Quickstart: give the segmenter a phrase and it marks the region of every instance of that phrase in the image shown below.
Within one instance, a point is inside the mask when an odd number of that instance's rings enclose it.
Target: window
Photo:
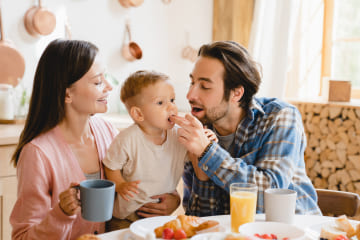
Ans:
[[[324,0],[325,17],[324,18],[324,30],[323,53],[324,58],[322,64],[322,76],[329,76],[333,79],[340,80],[350,80],[352,84],[352,98],[360,98],[360,13],[360,0]]]

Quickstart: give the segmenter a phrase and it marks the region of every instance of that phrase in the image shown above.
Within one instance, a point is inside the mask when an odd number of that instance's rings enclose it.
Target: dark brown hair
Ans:
[[[127,100],[136,96],[145,88],[150,85],[152,85],[160,81],[165,81],[169,79],[169,77],[165,74],[154,71],[149,71],[141,70],[143,71],[138,71],[132,74],[126,79],[121,88],[121,92],[120,95],[121,100],[125,105],[127,104]]]
[[[261,82],[261,78],[259,66],[251,57],[245,48],[236,42],[230,41],[219,41],[210,44],[206,44],[201,47],[198,54],[200,56],[218,59],[223,64],[225,71],[223,78],[224,80],[224,97],[228,102],[230,94],[230,91],[241,86],[244,88],[244,94],[239,104],[242,108],[248,109],[253,97],[258,90]]]
[[[12,162],[16,166],[23,147],[37,136],[48,131],[53,128],[62,121],[65,115],[65,96],[66,88],[68,88],[88,72],[91,67],[98,52],[98,48],[90,42],[75,40],[64,40],[58,39],[51,42],[44,51],[38,63],[34,79],[32,92],[29,109],[24,128],[20,136],[20,140],[12,157]]]

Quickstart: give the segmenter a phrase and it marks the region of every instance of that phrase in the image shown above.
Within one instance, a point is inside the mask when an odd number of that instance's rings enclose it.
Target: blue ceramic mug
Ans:
[[[99,179],[92,179],[90,180],[85,180],[80,183],[79,187],[77,187],[80,191],[81,211],[82,217],[86,220],[96,222],[103,222],[107,221],[111,219],[113,210],[115,194],[115,183],[111,181],[107,180]]]

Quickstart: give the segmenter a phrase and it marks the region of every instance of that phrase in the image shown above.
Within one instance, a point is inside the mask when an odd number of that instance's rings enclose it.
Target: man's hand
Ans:
[[[198,162],[198,157],[193,154],[188,152],[188,154],[189,158],[192,163],[194,170],[195,173],[197,178],[201,181],[208,181],[209,179],[209,178],[205,172],[198,166],[199,160]]]
[[[218,142],[218,139],[216,135],[212,130],[205,128],[204,131],[205,134],[210,141]]]
[[[121,183],[117,186],[116,187],[116,192],[120,194],[123,199],[127,201],[130,201],[129,197],[134,197],[134,195],[133,193],[137,194],[139,193],[138,188],[138,184],[140,183],[139,179],[138,181],[126,182]]]
[[[174,193],[167,193],[150,197],[154,199],[159,199],[159,203],[148,203],[139,208],[137,212],[138,215],[144,217],[165,216],[169,215],[176,210],[180,203],[180,197],[178,193],[176,192],[172,192]]]
[[[186,114],[185,118],[178,116],[171,116],[170,119],[181,127],[178,131],[179,138],[179,142],[185,146],[188,151],[194,154],[198,157],[202,154],[206,147],[210,142],[208,137],[204,130],[202,123],[196,118],[190,114]]]

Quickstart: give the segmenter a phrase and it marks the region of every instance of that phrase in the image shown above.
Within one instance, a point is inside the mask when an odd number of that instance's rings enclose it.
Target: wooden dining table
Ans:
[[[335,218],[326,216],[308,215],[295,215],[294,223],[293,224],[297,226],[306,230],[307,236],[306,236],[308,240],[314,240],[318,237],[313,233],[317,233],[310,229],[320,225],[333,220]],[[97,235],[103,240],[142,240],[145,239],[135,234],[128,228],[126,229],[119,230]],[[221,215],[217,216],[206,217],[206,219],[210,219],[217,220],[224,227],[226,232],[231,232],[230,225],[230,215]],[[257,214],[255,220],[256,221],[265,221],[265,214]],[[156,217],[152,219],[155,221]],[[152,221],[149,218],[148,221]]]

